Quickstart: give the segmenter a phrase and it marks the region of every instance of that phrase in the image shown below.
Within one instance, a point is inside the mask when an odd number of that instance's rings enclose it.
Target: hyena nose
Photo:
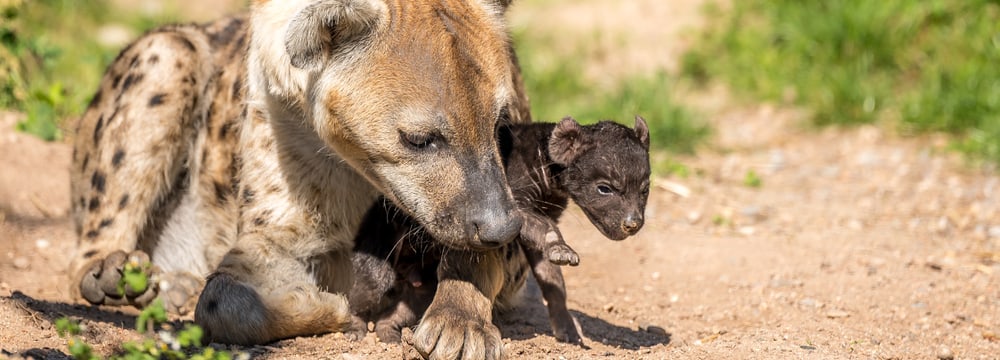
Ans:
[[[622,223],[622,230],[629,234],[634,234],[642,227],[643,223],[643,217],[640,215],[632,214],[627,217]]]
[[[489,209],[491,210],[480,211],[471,219],[474,235],[483,246],[494,247],[498,247],[506,244],[513,240],[520,232],[523,221],[520,216],[515,216],[516,211],[505,211],[497,209]]]

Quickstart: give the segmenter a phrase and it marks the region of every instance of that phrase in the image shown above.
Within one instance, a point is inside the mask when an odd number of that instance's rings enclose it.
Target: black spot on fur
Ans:
[[[129,194],[125,194],[120,198],[119,203],[119,209],[124,209],[124,207],[128,204],[129,200]]]
[[[219,131],[218,136],[219,139],[225,139],[228,134],[231,127],[233,123],[230,121],[225,123],[220,127]]]
[[[216,199],[219,204],[224,204],[229,196],[232,192],[232,187],[220,182],[214,182],[214,186],[216,194]]]
[[[100,115],[95,127],[93,135],[93,142],[95,143],[99,142],[100,139],[102,135],[102,132],[104,124],[104,119],[103,115],[104,114]]]
[[[190,40],[183,36],[179,35],[175,36],[185,48],[192,52],[196,52],[196,48],[195,46]]]
[[[139,59],[138,55],[135,55],[131,58],[129,66],[131,68],[135,68],[137,67],[139,63]]]
[[[98,252],[95,250],[92,250],[85,252],[83,255],[84,258],[91,258],[95,256]]]
[[[120,167],[122,161],[125,155],[125,153],[123,149],[119,148],[117,148],[114,153],[111,161],[112,165],[116,169]]]
[[[178,69],[182,69],[183,67],[183,63],[179,60],[175,62],[175,68]]]
[[[122,78],[122,74],[115,74],[113,78],[113,88],[117,88],[118,87],[120,83]]]
[[[242,83],[241,81],[238,77],[233,83],[232,87],[232,91],[231,95],[232,99],[236,99],[238,98],[242,88]]]
[[[158,54],[153,54],[148,58],[148,62],[150,65],[154,65],[158,63],[159,59],[159,58]]]
[[[99,228],[104,228],[109,226],[113,223],[113,219],[111,218],[104,218],[99,224]]]
[[[89,230],[85,235],[87,238],[92,239],[96,238],[98,236],[99,232],[96,230]]]
[[[100,207],[100,199],[97,197],[93,197],[92,199],[91,197],[88,207],[89,211],[94,211]]]
[[[87,203],[86,198],[81,196],[79,199],[79,205],[82,209],[82,207],[86,207]]]
[[[244,188],[244,189],[242,193],[242,200],[244,204],[248,204],[252,202],[255,195],[254,191],[253,191],[249,188]]]
[[[93,107],[101,101],[102,97],[102,91],[98,90],[94,95],[89,103],[88,107]]]
[[[265,220],[261,217],[258,217],[253,220],[254,225],[258,226],[262,226],[265,224]]]
[[[225,28],[218,32],[210,34],[210,40],[213,46],[219,46],[227,44],[231,42],[234,35],[240,32],[240,28],[243,24],[243,21],[239,19],[234,19],[227,24]]]
[[[103,194],[105,191],[106,179],[104,174],[99,171],[95,171],[92,176],[91,183],[92,187],[99,193]]]
[[[83,160],[81,164],[81,170],[85,170],[89,162],[89,154],[85,155]]]
[[[122,91],[127,91],[132,85],[142,81],[144,79],[144,75],[142,74],[131,74],[126,77],[122,86]]]
[[[154,95],[150,99],[148,105],[150,107],[154,107],[163,104],[163,100],[166,95],[167,94],[162,93]]]

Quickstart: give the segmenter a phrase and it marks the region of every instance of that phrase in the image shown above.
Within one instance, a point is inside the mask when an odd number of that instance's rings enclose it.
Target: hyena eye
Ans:
[[[437,135],[432,133],[407,133],[400,130],[400,141],[407,147],[414,150],[425,150],[434,149],[438,147],[441,138]]]
[[[609,195],[613,194],[613,190],[610,186],[603,184],[601,184],[597,186],[597,192],[602,195]]]

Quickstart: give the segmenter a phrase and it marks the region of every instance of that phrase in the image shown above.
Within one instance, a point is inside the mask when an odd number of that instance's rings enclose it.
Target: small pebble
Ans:
[[[947,347],[943,346],[938,350],[937,358],[941,360],[952,360],[954,359],[954,355],[951,349]]]
[[[831,310],[826,313],[827,318],[844,318],[850,316],[848,315],[850,314],[845,311],[839,310]]]
[[[37,240],[36,240],[35,244],[38,249],[45,249],[49,247],[50,246],[50,242],[46,239],[39,239]]]
[[[644,330],[649,333],[660,336],[668,336],[668,334],[665,329],[661,327],[653,325],[648,325]]]
[[[987,233],[989,237],[994,238],[1000,238],[1000,225],[996,226],[992,226],[988,229]]]
[[[13,264],[14,268],[22,270],[27,268],[28,267],[30,263],[29,262],[26,258],[20,257],[18,257],[13,260]]]
[[[602,309],[607,312],[612,312],[615,308],[614,304],[608,303],[603,306]]]

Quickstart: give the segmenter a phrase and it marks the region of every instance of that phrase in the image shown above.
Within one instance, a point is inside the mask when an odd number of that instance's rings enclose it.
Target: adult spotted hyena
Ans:
[[[442,260],[440,290],[416,334],[417,348],[431,357],[499,357],[499,332],[490,322],[492,302],[504,280],[502,257],[495,248],[513,239],[521,224],[504,179],[495,137],[497,123],[531,121],[503,17],[509,0],[288,0],[253,2],[251,13],[203,25],[169,26],[148,33],[126,48],[110,67],[78,128],[72,172],[72,192],[80,245],[72,266],[73,290],[91,303],[144,305],[158,294],[174,310],[182,310],[208,274],[194,316],[214,341],[249,344],[300,335],[346,330],[351,321],[344,295],[351,285],[350,248],[360,220],[379,193],[391,199],[452,251]],[[158,284],[143,292],[128,289],[121,295],[116,287],[124,263],[149,257],[158,269]]]

